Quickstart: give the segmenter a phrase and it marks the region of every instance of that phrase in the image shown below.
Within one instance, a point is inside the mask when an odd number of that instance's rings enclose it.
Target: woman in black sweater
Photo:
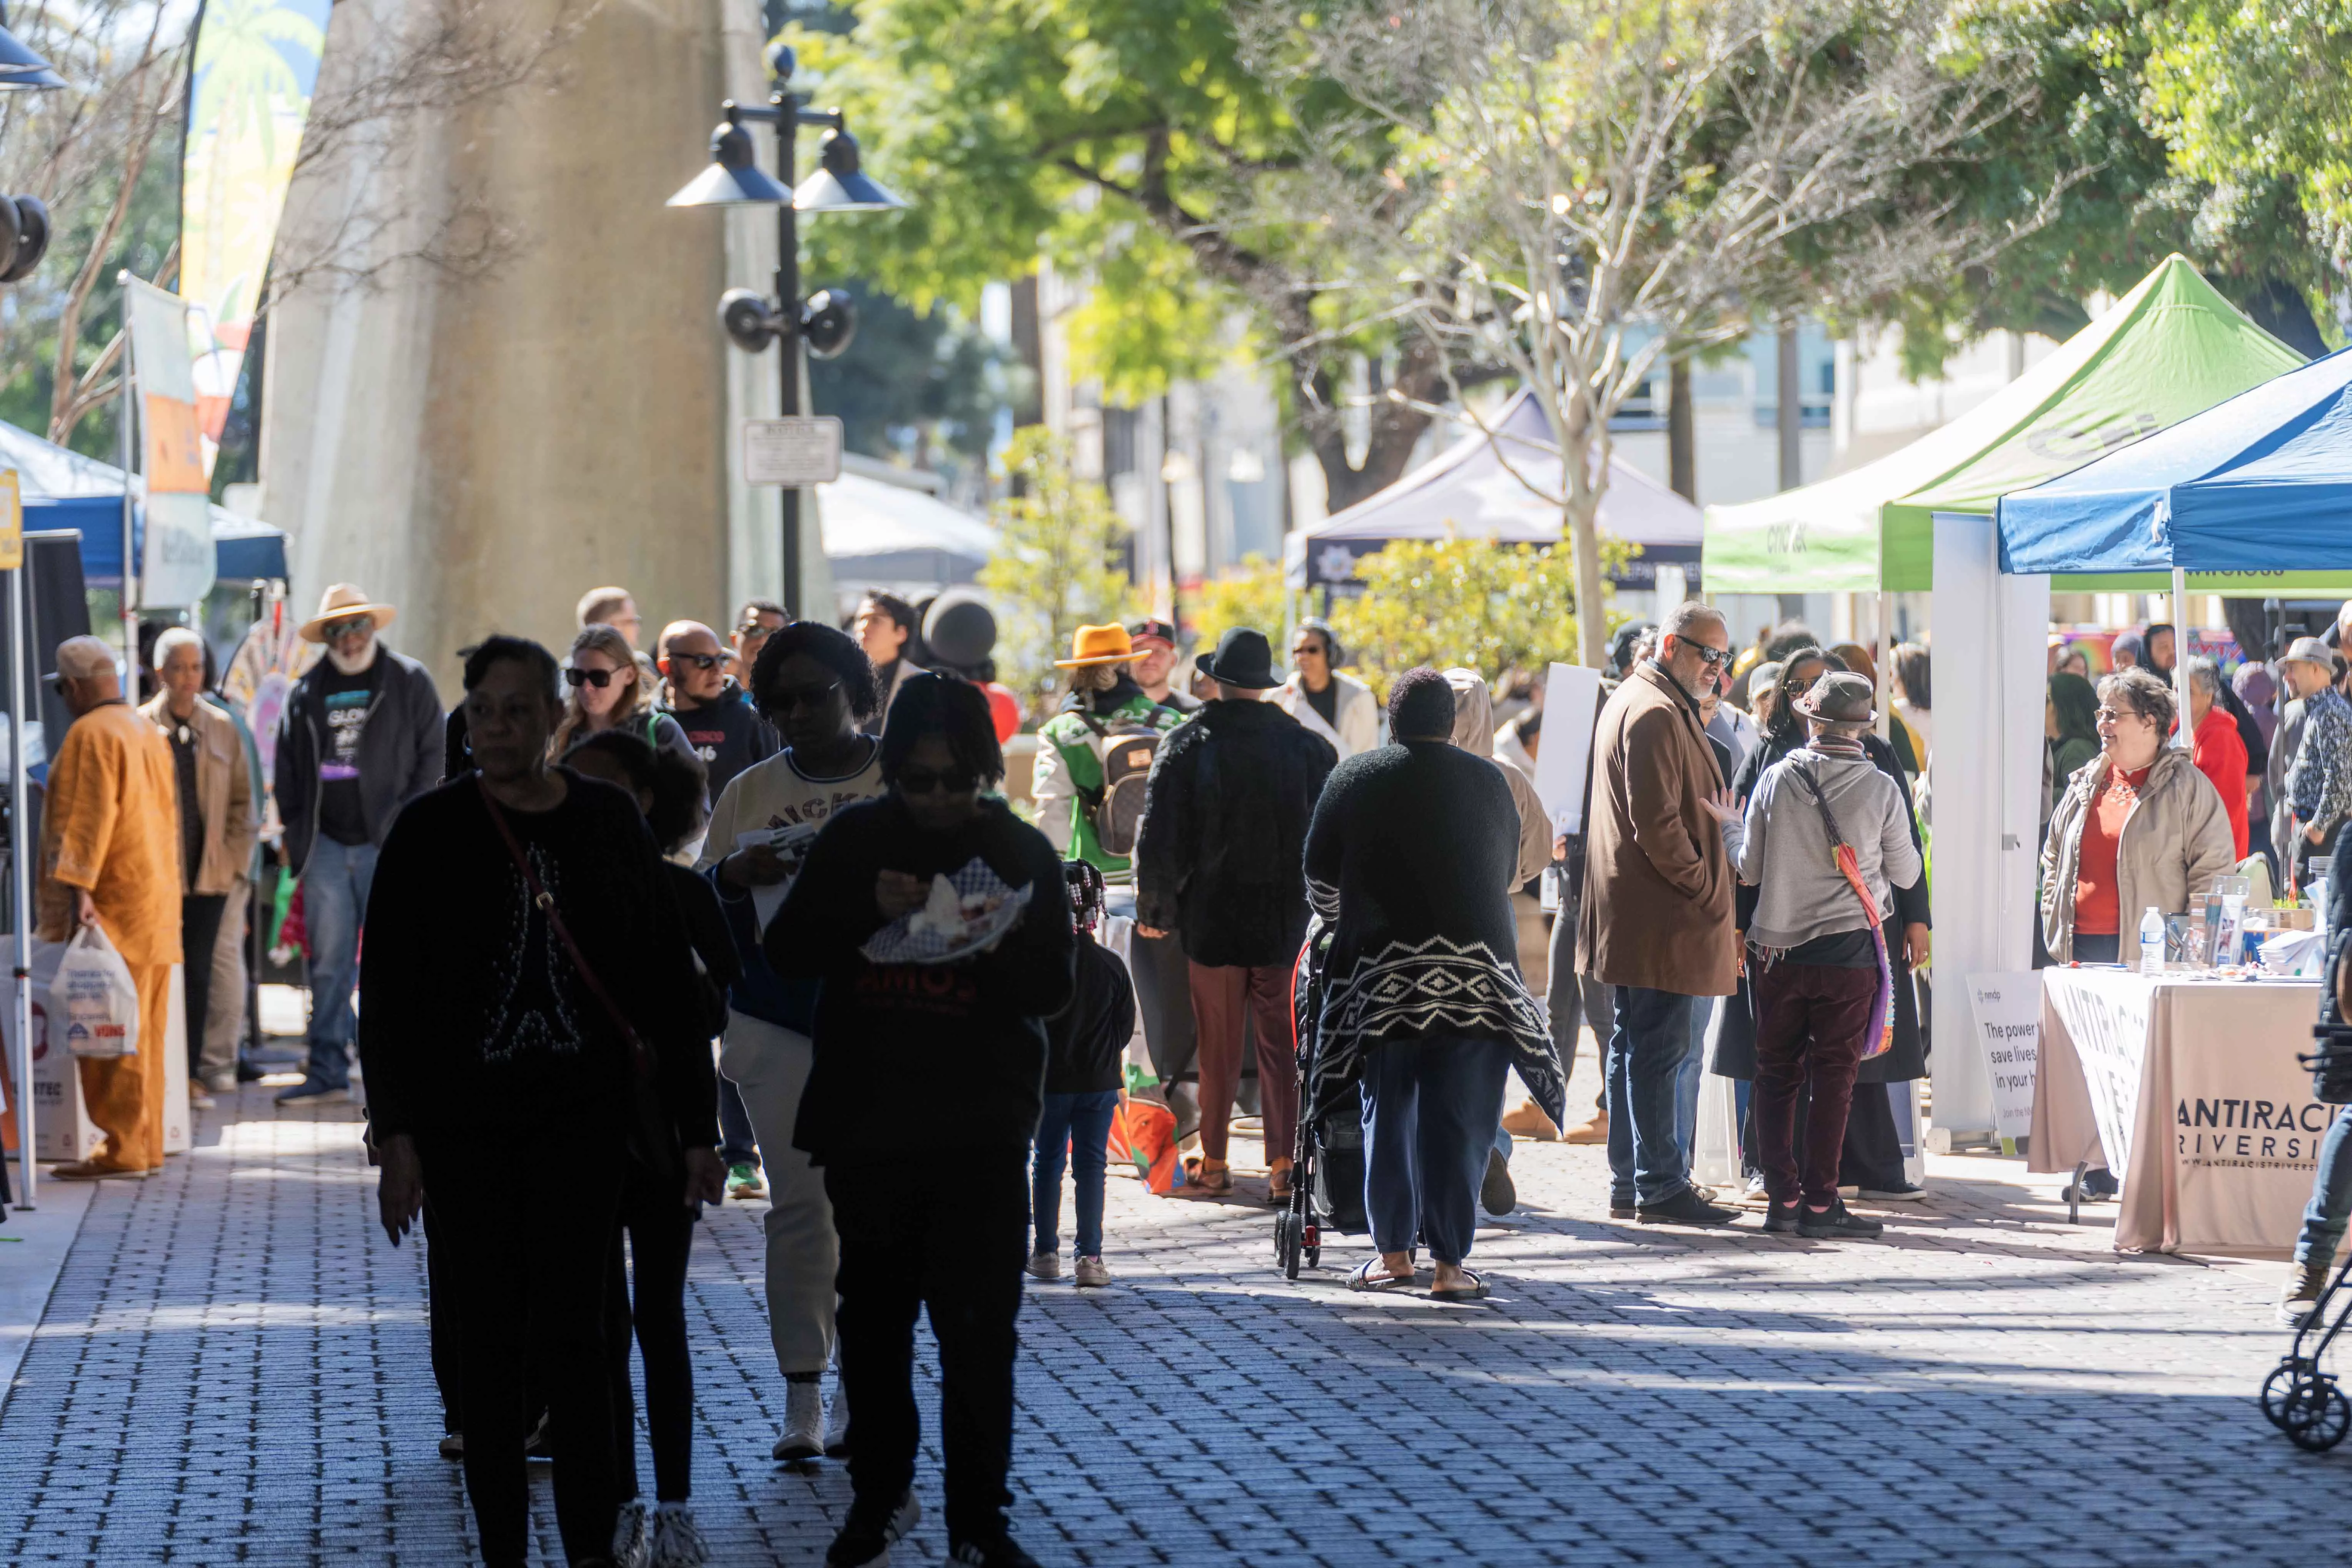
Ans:
[[[711,1052],[691,1004],[697,981],[676,902],[636,804],[622,791],[545,761],[559,710],[554,658],[536,643],[494,636],[466,660],[467,727],[477,772],[416,798],[394,823],[370,897],[362,981],[369,1000],[359,1037],[382,1168],[380,1217],[396,1245],[430,1191],[459,1329],[466,1479],[485,1559],[494,1568],[523,1564],[527,1552],[525,1365],[539,1371],[549,1400],[559,1528],[572,1562],[604,1560],[613,1546],[618,1495],[604,1318],[612,1241],[631,1158],[667,1165],[679,1207],[721,1196]],[[517,1202],[518,1173],[562,1170],[568,1186],[560,1203]]]
[[[940,1343],[950,1561],[983,1568],[1028,1568],[1034,1561],[1011,1540],[1004,1517],[1013,1411],[1013,1369],[1029,1212],[1027,1154],[1039,1121],[1046,1049],[1042,1020],[1072,997],[1073,932],[1060,860],[1047,838],[981,789],[1003,777],[1003,761],[980,689],[942,675],[916,674],[898,688],[880,743],[887,795],[836,811],[816,839],[761,945],[779,976],[824,981],[814,1024],[813,1061],[793,1141],[823,1171],[840,1242],[838,1329],[843,1381],[855,1414],[851,1510],[825,1559],[829,1568],[853,1568],[878,1560],[919,1516],[911,1485],[919,1432],[912,1389],[912,1331],[919,1307],[926,1309]],[[935,878],[954,878],[976,861],[1028,900],[1018,922],[983,952],[950,963],[875,963],[860,951],[885,928],[923,909]]]

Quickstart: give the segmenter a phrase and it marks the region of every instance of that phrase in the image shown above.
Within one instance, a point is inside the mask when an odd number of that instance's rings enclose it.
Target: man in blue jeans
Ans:
[[[362,925],[380,847],[404,805],[440,783],[445,757],[445,719],[434,683],[424,666],[383,646],[378,634],[396,618],[396,606],[374,602],[352,584],[328,587],[319,614],[298,628],[303,640],[325,645],[326,656],[293,687],[279,721],[274,763],[274,792],[284,826],[283,854],[300,880],[308,936],[310,1015],[304,1082],[279,1093],[278,1102],[338,1101],[348,1096],[351,1047],[357,1029],[352,1002]]]
[[[1700,703],[1731,658],[1724,619],[1703,603],[1690,602],[1671,612],[1661,626],[1657,652],[1633,669],[1606,704],[1598,724],[1586,823],[1586,894],[1579,913],[1578,967],[1586,979],[1614,987],[1614,1026],[1606,1060],[1612,1218],[1706,1226],[1729,1224],[1735,1212],[1708,1204],[1693,1191],[1678,1127],[1677,1078],[1691,1050],[1694,999],[1732,994],[1738,968],[1732,917],[1733,876],[1716,808],[1727,809],[1721,767],[1705,732]]]
[[[2326,1135],[2315,1176],[2315,1184],[2279,1307],[2280,1318],[2290,1326],[2298,1326],[2315,1309],[2328,1282],[2352,1213],[2352,1115],[2339,1108]],[[2320,1022],[2337,1026],[2352,1019],[2352,968],[2346,964],[2346,947],[2352,942],[2352,833],[2337,834],[2328,885],[2329,965],[2330,984],[2321,1005]]]

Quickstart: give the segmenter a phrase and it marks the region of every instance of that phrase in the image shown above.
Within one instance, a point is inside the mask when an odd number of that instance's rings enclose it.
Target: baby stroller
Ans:
[[[2264,1382],[2260,1397],[2264,1415],[2296,1445],[2311,1452],[2325,1452],[2340,1444],[2352,1430],[2352,1406],[2335,1374],[2321,1369],[2321,1361],[2352,1317],[2352,1293],[2345,1289],[2347,1274],[2352,1274],[2352,1258],[2348,1256],[2297,1329],[2289,1352]],[[2324,1022],[2314,1027],[2318,1051],[2297,1059],[2314,1073],[2314,1098],[2333,1106],[2352,1102],[2352,1026]]]
[[[1276,1257],[1286,1279],[1297,1279],[1303,1268],[1318,1268],[1325,1230],[1358,1235],[1370,1230],[1364,1211],[1364,1157],[1359,1100],[1355,1094],[1339,1096],[1339,1104],[1319,1119],[1311,1117],[1317,1040],[1329,937],[1318,924],[1309,933],[1294,971],[1293,1005],[1295,1058],[1300,1111],[1293,1156],[1292,1194],[1286,1208],[1276,1216]]]

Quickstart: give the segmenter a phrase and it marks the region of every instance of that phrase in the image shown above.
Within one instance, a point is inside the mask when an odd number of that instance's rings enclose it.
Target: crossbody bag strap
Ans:
[[[651,1055],[641,1037],[609,994],[575,942],[561,916],[551,894],[548,893],[486,784],[477,773],[477,784],[484,805],[535,905],[544,913],[551,930],[564,949],[578,976],[623,1037],[639,1070],[651,1072]]]
[[[1812,773],[1801,767],[1792,766],[1789,771],[1817,806],[1831,844],[1834,866],[1861,900],[1872,929],[1880,928],[1884,916],[1860,875],[1858,855],[1846,839],[1832,811]]]

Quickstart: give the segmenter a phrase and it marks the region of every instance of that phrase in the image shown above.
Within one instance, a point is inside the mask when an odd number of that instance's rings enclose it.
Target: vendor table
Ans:
[[[2334,1108],[2313,1100],[2311,1077],[2295,1060],[2309,1049],[2319,1005],[2318,982],[2228,980],[2179,971],[2159,979],[2120,969],[2043,969],[2040,1054],[2034,1090],[2029,1170],[2072,1173],[2078,1162],[2104,1163],[2123,1183],[2115,1244],[2118,1249],[2284,1258],[2290,1253]]]

